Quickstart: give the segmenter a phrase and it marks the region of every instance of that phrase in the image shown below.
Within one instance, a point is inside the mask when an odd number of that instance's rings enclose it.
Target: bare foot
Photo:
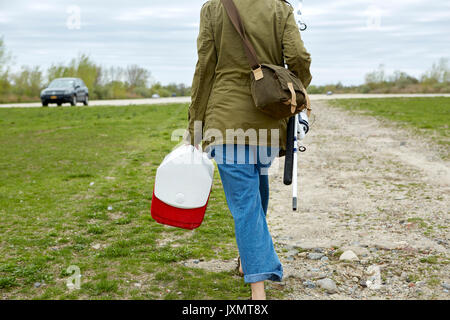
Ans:
[[[252,295],[252,300],[266,300],[266,295],[264,285],[264,281],[259,281],[261,282],[251,283]]]
[[[239,263],[238,261],[239,265],[239,272],[242,276],[244,273],[242,267],[242,265],[240,257],[238,259]]]

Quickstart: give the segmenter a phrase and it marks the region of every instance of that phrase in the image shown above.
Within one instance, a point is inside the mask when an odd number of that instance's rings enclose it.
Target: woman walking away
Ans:
[[[245,47],[224,6],[225,0],[209,0],[201,9],[200,29],[198,39],[198,60],[192,86],[192,100],[189,110],[189,130],[188,143],[197,146],[202,143],[203,148],[217,163],[229,209],[234,219],[236,240],[239,251],[240,270],[243,274],[245,282],[251,284],[253,300],[265,300],[264,280],[281,281],[283,276],[283,269],[275,250],[266,219],[269,197],[268,170],[275,157],[285,156],[286,130],[289,117],[278,120],[258,110],[252,97],[250,76],[251,72]],[[311,61],[310,55],[305,48],[294,15],[293,9],[287,1],[279,0],[233,0],[241,18],[247,36],[261,64],[270,64],[289,68],[307,88],[311,81],[310,67]]]

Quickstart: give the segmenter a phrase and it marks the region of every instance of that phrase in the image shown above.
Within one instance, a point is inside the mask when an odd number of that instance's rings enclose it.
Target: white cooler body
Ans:
[[[169,225],[189,229],[197,228],[203,220],[212,186],[214,171],[214,163],[206,156],[208,155],[190,145],[179,147],[166,156],[157,170],[151,208],[152,217],[158,222]]]

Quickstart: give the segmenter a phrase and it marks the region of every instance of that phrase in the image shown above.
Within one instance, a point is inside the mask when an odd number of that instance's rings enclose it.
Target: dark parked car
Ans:
[[[54,80],[50,83],[48,87],[41,92],[41,100],[43,106],[48,106],[49,103],[55,103],[60,106],[64,103],[69,103],[73,106],[75,106],[77,102],[83,102],[84,105],[88,105],[89,101],[89,90],[81,79],[75,78],[59,78]]]

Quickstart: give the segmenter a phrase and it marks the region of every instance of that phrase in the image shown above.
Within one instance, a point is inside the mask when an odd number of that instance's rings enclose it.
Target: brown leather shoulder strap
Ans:
[[[242,39],[244,46],[245,52],[252,70],[258,69],[260,66],[259,60],[257,56],[256,52],[253,46],[247,36],[245,30],[244,26],[237,8],[232,0],[221,0],[222,3],[231,21],[238,33]]]

